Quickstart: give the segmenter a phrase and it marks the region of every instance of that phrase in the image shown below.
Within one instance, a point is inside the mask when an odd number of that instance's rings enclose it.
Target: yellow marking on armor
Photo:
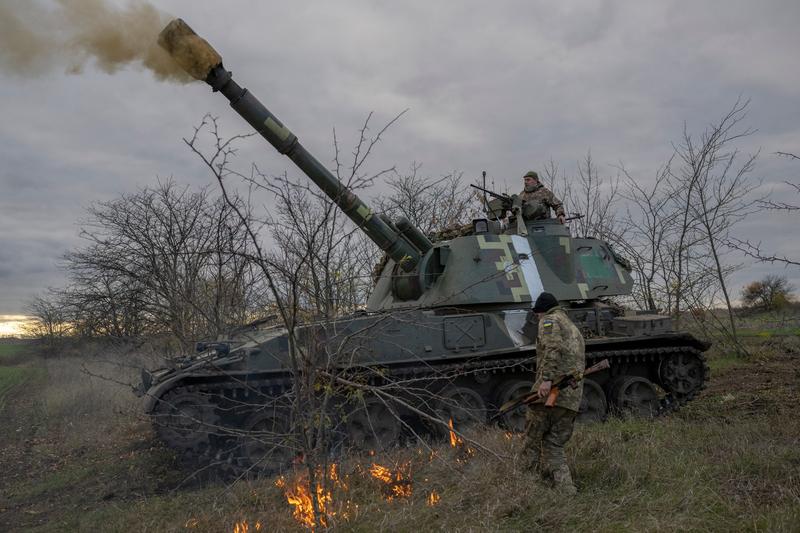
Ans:
[[[510,235],[498,235],[499,240],[496,242],[487,242],[484,235],[477,235],[479,247],[482,249],[496,249],[500,250],[509,251],[509,245],[512,241]]]
[[[520,275],[519,278],[523,287],[510,288],[515,302],[523,302],[523,296],[530,296],[526,283],[524,279],[524,276]]]
[[[291,135],[291,131],[284,126],[280,125],[270,116],[264,121],[264,125],[274,134],[280,139],[284,141]]]
[[[614,263],[615,269],[619,279],[620,283],[624,285],[625,283],[625,279],[624,277],[622,268],[616,263]]]
[[[498,250],[502,252],[498,262],[494,263],[498,271],[506,272],[506,276],[509,280],[513,279],[513,273],[508,270],[508,266],[513,263],[510,246],[511,242],[511,237],[507,235],[499,235],[499,242],[487,242],[484,235],[480,235],[477,237],[479,246],[481,249],[490,250]]]
[[[514,302],[522,302],[524,296],[530,297],[529,290],[524,276],[519,268],[514,264],[512,252],[512,239],[510,235],[499,235],[499,242],[487,242],[484,235],[479,235],[477,238],[479,248],[487,250],[498,250],[504,253],[500,256],[499,261],[494,263],[497,270],[505,273],[507,280],[514,281],[515,277],[519,282],[520,286],[510,288]]]
[[[373,214],[372,215],[371,209],[364,204],[360,204],[356,210],[356,212],[360,215],[363,220],[368,221],[372,218]]]
[[[579,283],[578,286],[580,292],[583,300],[587,298],[589,287],[588,289],[588,284],[584,283]]]
[[[570,238],[566,237],[560,237],[559,240],[560,245],[564,247],[565,249],[565,253],[570,254]]]

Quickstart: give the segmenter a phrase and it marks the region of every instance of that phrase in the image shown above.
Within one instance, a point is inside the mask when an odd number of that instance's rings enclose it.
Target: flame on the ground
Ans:
[[[253,524],[252,529],[248,521],[243,520],[235,523],[233,533],[246,533],[257,532],[262,531],[262,525],[260,521],[257,521]]]
[[[372,477],[379,480],[383,483],[383,493],[384,497],[388,502],[398,498],[409,498],[413,492],[413,488],[411,476],[411,461],[407,461],[393,470],[385,466],[374,463],[369,470]]]
[[[450,445],[454,448],[458,446],[463,444],[463,439],[457,435],[454,429],[453,419],[450,418],[448,423],[449,427],[449,431]]]
[[[457,450],[458,454],[455,461],[459,463],[464,463],[475,454],[475,450],[471,447],[466,445],[464,441],[460,436],[456,434],[452,418],[450,418],[448,423],[450,443],[451,447]]]
[[[359,507],[347,497],[350,489],[350,474],[340,474],[340,464],[332,463],[327,468],[317,467],[314,472],[313,490],[309,478],[309,470],[304,468],[291,477],[280,476],[274,481],[274,485],[283,491],[287,501],[292,507],[294,520],[314,532],[317,528],[328,528],[337,526],[336,521],[348,521],[358,516]],[[412,461],[408,460],[393,466],[387,466],[373,462],[368,468],[356,463],[350,472],[367,479],[373,479],[380,483],[382,498],[388,502],[401,500],[410,501],[414,492],[412,478]],[[437,505],[442,499],[436,490],[432,490],[423,497],[428,506]],[[238,522],[234,533],[250,533],[261,529],[253,529],[262,525],[250,526],[245,522]],[[463,445],[463,440],[457,439],[459,456],[467,456],[472,455],[473,450]],[[314,508],[315,504],[317,511],[315,515]],[[460,457],[456,461],[463,462]]]
[[[318,527],[330,527],[333,517],[340,516],[347,518],[358,507],[347,500],[342,505],[334,506],[332,488],[346,493],[349,488],[345,480],[339,477],[338,464],[332,463],[325,469],[318,467],[315,472],[315,486],[312,491],[307,469],[302,471],[290,482],[283,476],[278,477],[275,482],[275,486],[283,490],[288,503],[293,506],[293,517],[301,524],[312,530]],[[314,510],[315,504],[317,510],[316,517]]]

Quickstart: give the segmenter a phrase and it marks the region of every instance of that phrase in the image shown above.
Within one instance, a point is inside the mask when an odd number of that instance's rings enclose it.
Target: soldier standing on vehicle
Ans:
[[[553,482],[554,487],[568,494],[575,494],[576,490],[566,460],[564,447],[572,435],[575,419],[580,407],[583,385],[582,379],[575,388],[567,387],[559,391],[554,407],[549,407],[541,403],[531,404],[527,416],[526,434],[522,453],[528,468],[540,474],[544,480]],[[539,320],[538,328],[535,382],[532,391],[538,391],[540,398],[548,397],[553,382],[564,375],[583,372],[585,368],[585,342],[580,332],[561,308],[553,294],[543,292],[537,299],[533,308]]]
[[[533,206],[536,202],[542,206],[537,213],[535,207],[532,216],[525,216],[525,218],[538,219],[540,218],[545,219],[550,217],[549,209],[552,208],[555,212],[556,216],[562,225],[565,221],[565,213],[562,202],[548,189],[544,185],[540,183],[537,172],[530,170],[523,176],[524,184],[524,189],[518,196],[523,202]],[[523,206],[523,214],[526,213]]]

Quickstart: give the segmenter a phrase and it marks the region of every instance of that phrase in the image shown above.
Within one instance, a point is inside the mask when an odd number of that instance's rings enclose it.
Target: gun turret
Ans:
[[[398,221],[398,229],[393,228],[377,215],[301,145],[297,137],[251,93],[233,80],[231,72],[223,67],[221,56],[203,39],[198,36],[182,19],[174,19],[161,32],[158,42],[186,72],[195,78],[209,84],[215,92],[220,92],[229,100],[232,108],[237,112],[280,153],[288,157],[341,208],[343,212],[406,272],[412,272],[431,244],[419,230],[404,221]]]

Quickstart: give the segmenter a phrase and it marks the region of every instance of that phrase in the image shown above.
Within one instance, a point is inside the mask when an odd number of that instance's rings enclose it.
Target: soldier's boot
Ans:
[[[567,495],[576,495],[577,490],[574,484],[568,467],[566,464],[562,464],[552,472],[553,484],[555,489]]]
[[[520,460],[524,469],[541,477],[542,468],[541,461],[541,450],[537,448],[532,449],[525,447],[520,454]]]

